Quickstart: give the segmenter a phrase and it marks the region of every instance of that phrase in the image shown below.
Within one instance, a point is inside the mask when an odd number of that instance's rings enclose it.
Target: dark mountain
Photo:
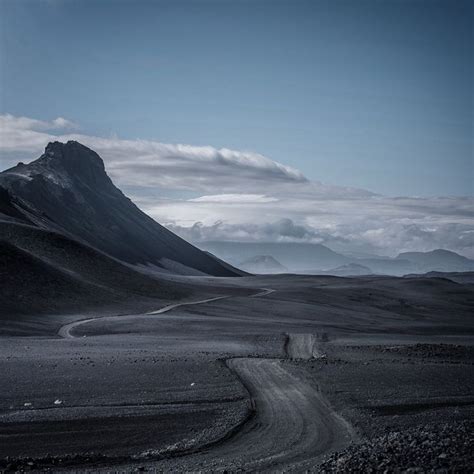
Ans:
[[[190,286],[148,276],[141,273],[90,246],[61,234],[34,226],[10,221],[0,221],[0,270],[1,280],[0,303],[0,334],[22,335],[25,330],[27,334],[45,332],[61,324],[62,319],[52,315],[81,314],[89,314],[99,311],[103,314],[110,312],[114,314],[137,312],[151,310],[178,299],[192,297],[194,292]]]
[[[238,265],[242,262],[252,258],[256,255],[270,255],[292,272],[315,272],[319,270],[325,270],[349,263],[351,259],[333,251],[323,245],[319,244],[285,242],[240,242],[218,241],[207,241],[196,244],[201,248],[234,265]]]
[[[241,294],[242,290],[226,287],[200,285],[199,281],[153,273],[142,272],[86,244],[60,233],[35,226],[19,223],[13,220],[2,220],[0,224],[0,334],[22,335],[24,331],[38,333],[47,332],[61,324],[66,314],[122,314],[142,312],[156,309],[177,300],[203,298],[230,293]]]
[[[218,276],[237,276],[239,271],[222,263],[177,236],[159,224],[136,207],[112,182],[106,173],[103,162],[97,153],[75,141],[70,141],[65,144],[58,142],[49,143],[41,157],[29,164],[20,163],[16,166],[0,173],[0,212],[5,220],[27,223],[42,228],[58,232],[88,244],[118,259],[133,265],[147,265],[182,274],[208,274]]]
[[[415,267],[415,271],[420,272],[436,271],[445,272],[457,272],[474,271],[474,260],[469,259],[454,252],[442,249],[437,249],[429,252],[410,252],[400,253],[396,258],[397,260],[401,259],[410,261]]]
[[[246,260],[240,263],[239,268],[251,273],[262,274],[266,274],[283,273],[288,272],[288,269],[279,263],[276,259],[271,256],[267,255],[259,255]]]

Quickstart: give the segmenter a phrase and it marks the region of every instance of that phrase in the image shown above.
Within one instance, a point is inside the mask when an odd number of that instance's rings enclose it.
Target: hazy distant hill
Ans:
[[[474,271],[474,260],[469,259],[454,252],[442,249],[437,249],[429,252],[409,252],[401,253],[396,257],[397,259],[407,260],[413,263],[417,271],[426,271],[457,272]]]
[[[16,166],[0,173],[0,211],[5,219],[31,224],[38,227],[59,232],[87,243],[116,258],[131,264],[152,265],[178,273],[191,274],[202,273],[220,276],[236,276],[239,272],[213,258],[169,231],[137,208],[112,182],[106,173],[102,159],[93,151],[77,142],[70,141],[65,144],[58,142],[49,143],[41,157],[29,164],[20,163]]]
[[[247,272],[258,274],[266,274],[283,273],[288,272],[288,269],[279,263],[276,259],[271,256],[267,255],[259,255],[246,260],[240,263],[238,267]]]
[[[394,275],[401,276],[416,271],[414,264],[408,260],[404,259],[398,259],[386,257],[379,258],[378,256],[374,258],[365,258],[354,260],[359,264],[367,267],[371,269],[374,273],[379,274]]]
[[[348,263],[350,264],[343,265],[329,270],[325,273],[332,275],[339,276],[354,276],[369,275],[374,273],[370,268],[356,263]]]
[[[201,248],[237,266],[244,261],[251,259],[256,255],[271,255],[290,272],[303,273],[329,273],[342,275],[350,271],[352,275],[363,274],[381,274],[399,276],[415,273],[425,273],[431,271],[453,272],[474,271],[474,261],[453,252],[439,249],[429,252],[412,252],[402,253],[395,257],[368,256],[360,257],[343,255],[334,251],[323,245],[319,244],[292,242],[243,242],[221,241],[206,241],[195,244]],[[351,267],[346,265],[357,265]]]
[[[309,272],[333,268],[351,262],[350,258],[335,252],[321,244],[300,243],[250,242],[207,241],[196,244],[202,249],[210,252],[218,257],[235,265],[252,258],[257,255],[270,255],[289,270],[293,272]]]

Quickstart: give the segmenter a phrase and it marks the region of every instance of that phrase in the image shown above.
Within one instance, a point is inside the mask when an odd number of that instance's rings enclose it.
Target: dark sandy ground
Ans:
[[[472,470],[474,460],[466,444],[471,442],[474,405],[474,286],[439,278],[341,278],[279,275],[233,279],[199,279],[203,292],[193,291],[194,301],[217,297],[210,289],[218,282],[222,299],[173,308],[160,314],[105,315],[54,317],[28,336],[28,327],[36,327],[30,316],[26,322],[16,321],[17,336],[9,329],[0,343],[0,367],[3,389],[0,393],[0,466],[4,468],[129,472],[135,470],[182,471],[337,471],[395,471],[401,468]],[[80,324],[70,324],[81,319],[94,319]]]

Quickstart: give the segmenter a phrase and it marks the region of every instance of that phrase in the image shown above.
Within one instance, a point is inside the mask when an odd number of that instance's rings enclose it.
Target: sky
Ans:
[[[188,239],[279,240],[309,240],[352,251],[394,254],[403,250],[427,250],[443,246],[474,257],[473,142],[473,5],[471,1],[431,0],[298,0],[144,1],[0,0],[0,164],[2,168],[39,156],[48,140],[74,138],[99,151],[113,180],[148,213]]]

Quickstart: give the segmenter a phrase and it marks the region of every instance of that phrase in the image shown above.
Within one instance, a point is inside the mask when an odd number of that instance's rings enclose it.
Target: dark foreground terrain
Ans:
[[[27,315],[3,321],[0,358],[3,389],[0,393],[0,463],[5,470],[132,471],[136,470],[181,471],[273,471],[380,472],[410,469],[470,472],[474,465],[472,452],[474,401],[474,285],[441,278],[409,278],[369,277],[347,278],[280,275],[267,277],[221,278],[171,277],[161,287],[181,288],[183,298],[164,300],[153,309],[148,298],[146,312],[123,311],[60,315]]]

